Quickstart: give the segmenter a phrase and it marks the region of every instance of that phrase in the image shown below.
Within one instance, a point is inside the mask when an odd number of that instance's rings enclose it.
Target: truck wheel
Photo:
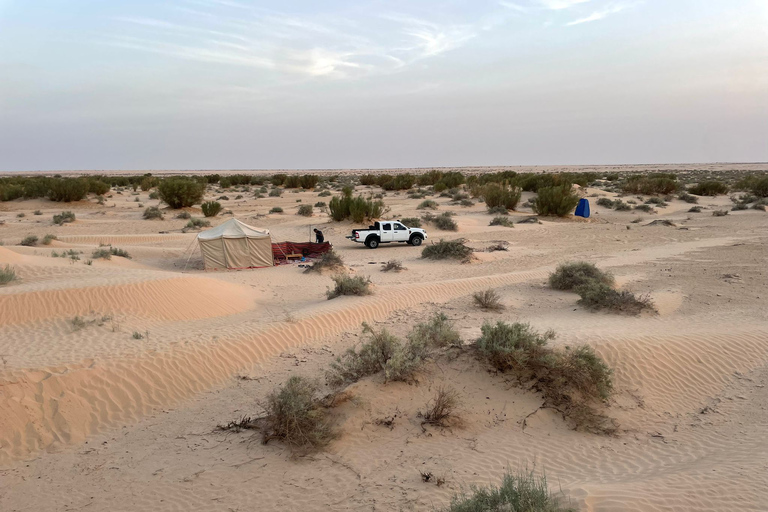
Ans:
[[[366,241],[366,245],[370,248],[372,249],[376,249],[379,245],[379,241],[377,239],[373,238]]]
[[[420,246],[422,242],[422,237],[418,236],[413,236],[410,241],[410,244],[414,246]]]

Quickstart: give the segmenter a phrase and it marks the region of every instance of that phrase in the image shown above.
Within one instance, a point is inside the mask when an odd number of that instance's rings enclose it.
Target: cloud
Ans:
[[[503,0],[501,0],[498,4],[507,9],[522,13],[527,12],[528,8],[519,4]]]
[[[596,11],[585,17],[566,23],[566,26],[573,26],[600,20],[624,10],[631,6],[630,4],[615,4],[604,9]]]
[[[553,10],[561,10],[568,9],[576,5],[588,2],[591,0],[539,0],[542,5],[548,9]]]

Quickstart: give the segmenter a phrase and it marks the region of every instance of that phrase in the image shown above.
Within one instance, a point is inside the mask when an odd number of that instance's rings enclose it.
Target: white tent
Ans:
[[[206,270],[215,269],[229,269],[252,268],[273,266],[273,259],[271,237],[268,230],[261,230],[243,223],[236,219],[231,219],[217,227],[201,232],[197,237],[202,254]]]

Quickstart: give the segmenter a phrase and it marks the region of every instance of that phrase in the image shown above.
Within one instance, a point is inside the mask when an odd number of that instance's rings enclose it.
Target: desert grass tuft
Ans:
[[[494,311],[500,311],[506,308],[504,306],[501,302],[499,294],[494,289],[488,289],[473,294],[474,303],[483,310]]]
[[[614,277],[609,273],[599,270],[594,264],[582,261],[580,262],[572,262],[559,265],[554,273],[549,276],[549,284],[551,288],[558,290],[572,290],[581,285],[594,281],[608,285],[614,284]]]
[[[304,271],[304,273],[319,273],[326,270],[331,270],[335,271],[344,268],[344,262],[341,256],[332,250],[321,255],[311,267],[307,267]]]
[[[390,260],[382,265],[381,272],[389,272],[391,271],[398,272],[406,270],[401,261],[397,260]]]
[[[344,274],[331,277],[335,284],[334,288],[327,291],[326,294],[329,300],[345,295],[360,296],[371,295],[372,293],[370,286],[371,283],[370,278],[361,276],[351,276]]]
[[[513,221],[510,218],[502,216],[496,216],[490,221],[489,226],[497,226],[510,227],[514,227]]]
[[[469,247],[465,245],[465,240],[459,239],[457,240],[440,240],[439,242],[433,243],[425,247],[422,251],[422,258],[437,260],[451,259],[467,261],[471,257],[473,250]]]
[[[17,275],[14,268],[6,264],[5,267],[0,267],[0,285],[4,285],[9,283],[17,279]]]
[[[460,396],[458,392],[451,387],[441,386],[436,391],[435,395],[426,405],[425,409],[418,414],[422,419],[422,424],[429,424],[434,426],[443,427],[448,426],[452,419],[456,419],[456,409],[460,404]]]
[[[596,281],[592,281],[579,286],[575,290],[581,297],[578,303],[590,310],[595,311],[600,311],[604,310],[617,313],[637,315],[644,311],[650,311],[655,312],[656,310],[649,296],[645,295],[641,296],[637,296],[631,292],[624,290],[616,290],[607,284]]]

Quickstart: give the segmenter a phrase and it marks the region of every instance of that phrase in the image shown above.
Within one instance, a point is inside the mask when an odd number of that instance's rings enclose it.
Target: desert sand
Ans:
[[[333,221],[316,207],[312,218],[295,215],[297,205],[329,200],[312,190],[254,199],[252,192],[221,202],[230,212],[211,219],[214,227],[232,217],[271,232],[274,241],[307,241],[312,227],[320,227],[353,273],[371,277],[374,295],[326,300],[325,291],[332,284],[329,274],[304,274],[297,264],[243,271],[204,272],[193,231],[181,232],[186,222],[167,209],[164,220],[143,220],[144,207],[165,205],[128,190],[99,204],[92,200],[63,204],[38,199],[0,203],[0,266],[13,265],[20,279],[0,288],[0,511],[94,510],[433,510],[445,506],[453,495],[472,485],[496,484],[507,469],[533,468],[546,474],[551,485],[584,511],[760,511],[768,508],[768,213],[750,209],[715,218],[711,210],[731,207],[729,196],[701,197],[702,214],[687,213],[690,205],[677,199],[654,214],[615,211],[592,204],[591,219],[540,218],[538,223],[491,227],[484,203],[464,208],[434,195],[441,211],[453,211],[460,230],[451,233],[426,225],[430,240],[463,238],[477,251],[471,263],[421,260],[421,248],[391,244],[372,250],[343,238],[356,224]],[[470,358],[431,362],[415,384],[387,383],[375,375],[349,387],[350,399],[334,412],[341,436],[320,452],[297,457],[277,441],[263,446],[254,432],[219,432],[216,426],[244,415],[258,415],[265,395],[293,374],[321,379],[332,359],[360,341],[363,321],[401,336],[439,310],[452,320],[467,345],[479,337],[483,321],[519,321],[557,332],[556,345],[590,344],[614,369],[615,393],[606,412],[619,423],[618,435],[606,436],[574,431],[532,391],[524,390]],[[545,280],[559,263],[585,259],[615,274],[620,287],[653,298],[658,315],[625,316],[588,312],[576,304],[577,294],[550,290]],[[461,394],[460,423],[449,428],[423,428],[416,414],[438,386],[448,383]],[[384,196],[389,218],[419,217],[418,200],[390,191]],[[471,293],[489,288],[499,292],[506,310],[486,313],[474,306]],[[101,243],[127,250],[132,259],[86,260]],[[24,247],[17,244],[26,235],[57,235],[49,246]],[[65,209],[76,212],[76,222],[55,227],[50,218]],[[407,269],[398,273],[380,272],[382,262],[400,260]],[[83,251],[78,261],[50,255],[67,250]],[[507,242],[509,251],[483,252],[494,242]],[[423,482],[419,472],[431,472],[446,483]],[[533,215],[529,207],[510,214],[514,221]],[[614,198],[614,193],[588,188],[585,193]],[[380,418],[394,418],[391,428],[376,424]],[[667,219],[675,225],[646,225],[656,219]],[[276,205],[285,209],[283,214],[267,213]],[[211,187],[205,198],[221,196]]]

